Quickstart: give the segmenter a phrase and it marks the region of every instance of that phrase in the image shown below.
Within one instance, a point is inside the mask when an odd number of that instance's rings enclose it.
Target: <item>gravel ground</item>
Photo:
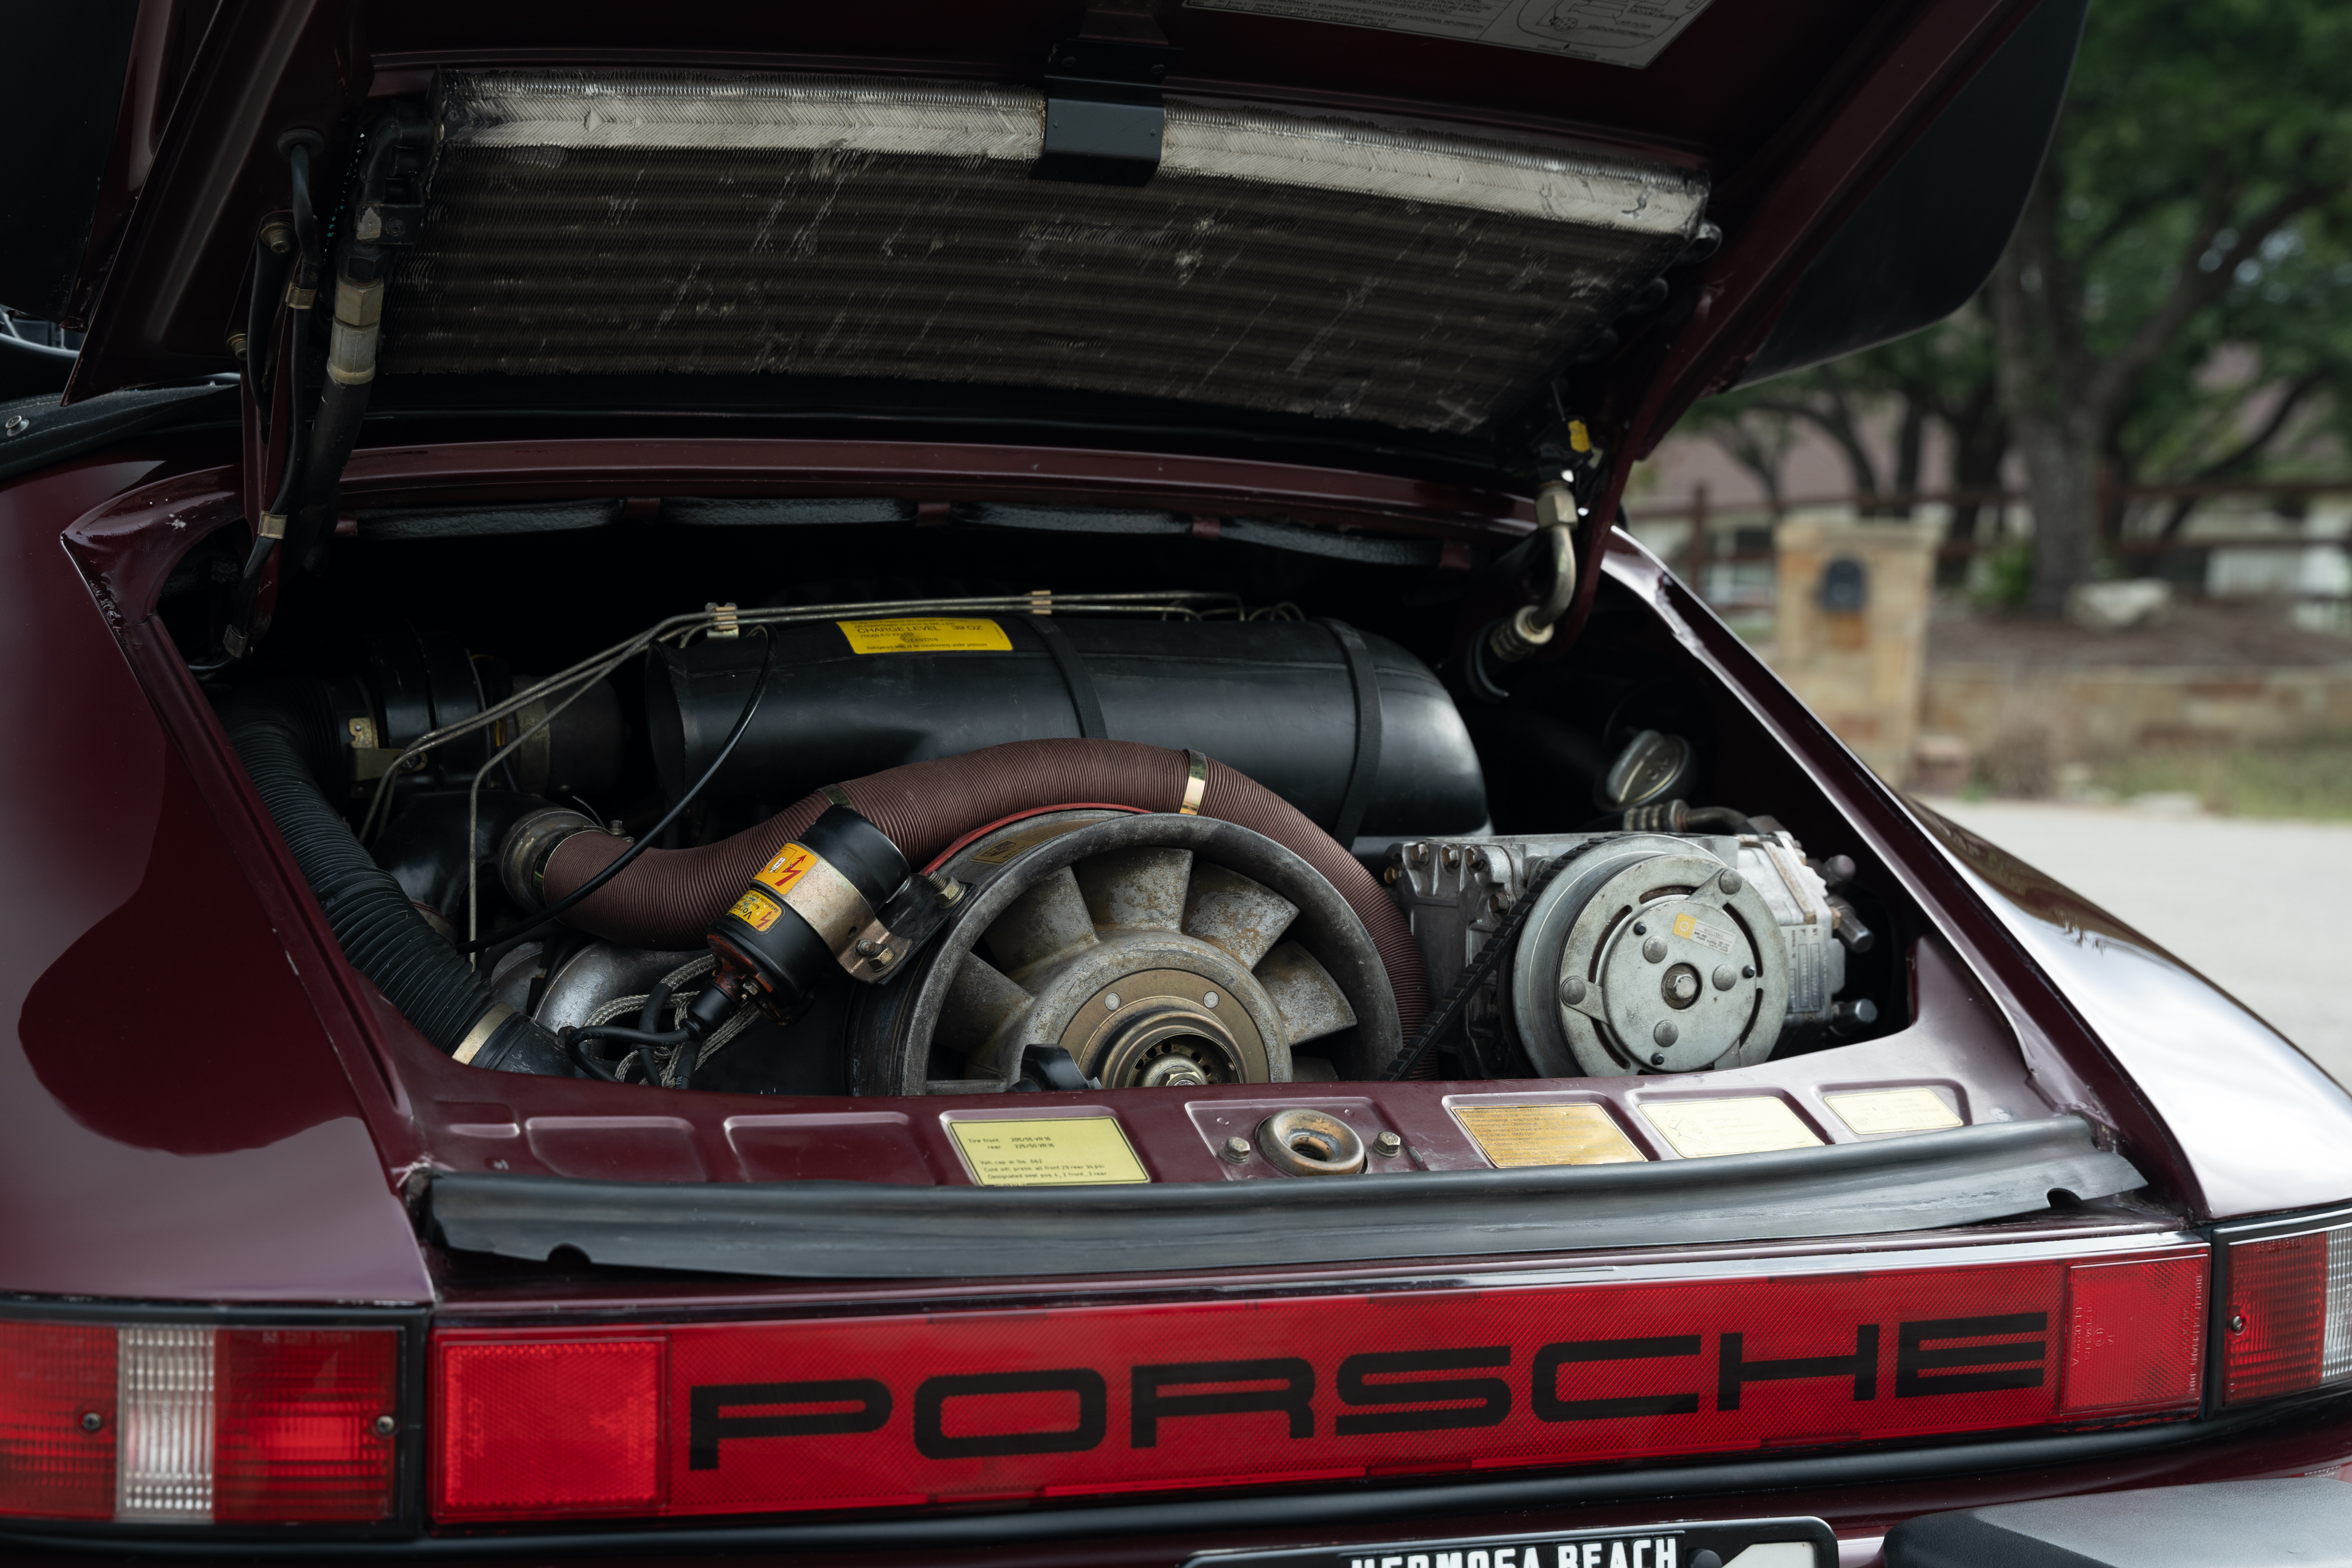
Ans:
[[[2156,810],[2023,802],[1937,800],[1934,808],[2060,881],[2142,931],[2246,1004],[2293,1040],[2337,1082],[2352,1089],[2352,999],[2335,946],[2352,926],[2352,825],[2243,821]]]

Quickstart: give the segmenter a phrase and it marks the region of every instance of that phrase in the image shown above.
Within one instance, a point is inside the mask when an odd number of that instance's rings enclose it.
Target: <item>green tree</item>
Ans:
[[[2035,519],[2033,609],[2053,613],[2095,568],[2103,479],[2245,476],[2295,427],[2298,412],[2346,391],[2341,319],[2352,285],[2316,259],[2336,249],[2352,213],[2352,8],[2336,0],[2095,0],[2056,141],[1990,288],[2001,395],[2025,465]],[[2210,384],[2203,373],[2226,344],[2252,361],[2253,385]],[[2243,417],[2259,386],[2278,419]]]
[[[1707,436],[1757,476],[1776,509],[1781,502],[1782,469],[1801,428],[1810,427],[1832,443],[1843,461],[1858,508],[1865,515],[1906,515],[1921,490],[1928,430],[1941,424],[1950,444],[1952,488],[1964,494],[1997,491],[2009,443],[2008,415],[1999,394],[1990,328],[1983,311],[1973,303],[1951,319],[1916,335],[1843,360],[1710,399],[1693,411],[1690,428]],[[1955,507],[1948,538],[1972,539],[1987,503],[1965,499]]]

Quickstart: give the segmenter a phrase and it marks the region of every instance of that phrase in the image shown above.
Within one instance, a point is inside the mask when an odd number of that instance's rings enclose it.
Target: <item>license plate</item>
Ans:
[[[1368,1546],[1322,1547],[1203,1553],[1189,1560],[1184,1568],[1837,1568],[1838,1550],[1834,1532],[1818,1519],[1785,1518],[1722,1521],[1699,1521],[1602,1530],[1403,1542]]]

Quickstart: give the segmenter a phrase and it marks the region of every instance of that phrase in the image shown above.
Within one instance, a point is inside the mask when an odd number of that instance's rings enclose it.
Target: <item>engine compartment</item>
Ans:
[[[1463,620],[1528,578],[1529,548],[1479,547],[1439,571],[1433,545],[1266,523],[1226,531],[1183,514],[789,499],[362,510],[250,667],[215,684],[219,705],[292,704],[320,792],[437,943],[467,949],[499,1028],[519,1018],[553,1042],[533,1071],[740,1095],[958,1095],[1380,1081],[1651,1078],[1749,1067],[1890,1032],[1910,1021],[1908,975],[1879,936],[1906,925],[1841,852],[1840,824],[1776,741],[1616,583],[1605,581],[1579,646],[1501,685],[1458,652]],[[226,612],[223,572],[197,552],[176,572],[161,609],[185,651],[204,647]],[[856,575],[880,558],[909,569],[896,580]]]

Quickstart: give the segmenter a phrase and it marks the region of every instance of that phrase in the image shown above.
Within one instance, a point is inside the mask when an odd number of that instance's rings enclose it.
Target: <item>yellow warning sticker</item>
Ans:
[[[1013,831],[971,857],[973,863],[1002,866],[1038,844],[1079,829],[1095,825],[1094,821],[1059,821]]]
[[[1942,1096],[1925,1085],[1910,1087],[1826,1093],[1823,1100],[1854,1134],[1862,1136],[1917,1133],[1957,1128],[1966,1124]]]
[[[1695,1158],[1816,1146],[1823,1141],[1806,1126],[1786,1102],[1773,1095],[1719,1099],[1653,1101],[1639,1106],[1642,1114],[1682,1156]]]
[[[1003,627],[992,620],[971,619],[904,618],[900,619],[835,622],[857,654],[898,653],[968,651],[1011,651],[1012,643]]]
[[[1105,1115],[1039,1119],[956,1119],[947,1126],[976,1183],[986,1186],[1070,1186],[1149,1183],[1150,1179],[1115,1116]]]
[[[772,889],[779,894],[786,894],[819,862],[819,857],[810,849],[798,843],[788,843],[752,879]]]
[[[782,911],[782,906],[756,890],[750,890],[730,908],[730,914],[762,933],[771,928]]]
[[[1454,1114],[1494,1166],[1500,1167],[1643,1162],[1645,1158],[1601,1105],[1588,1103],[1479,1104],[1452,1106]]]

